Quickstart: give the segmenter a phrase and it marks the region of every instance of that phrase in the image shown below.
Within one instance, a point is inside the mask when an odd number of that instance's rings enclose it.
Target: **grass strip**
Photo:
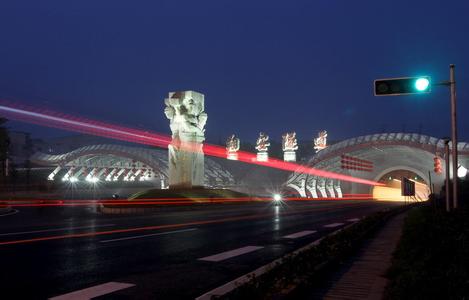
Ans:
[[[388,273],[390,282],[386,290],[386,299],[469,299],[469,209],[462,209],[447,214],[443,209],[439,209],[429,206],[425,206],[412,209],[406,219],[401,239],[394,255],[392,265]]]

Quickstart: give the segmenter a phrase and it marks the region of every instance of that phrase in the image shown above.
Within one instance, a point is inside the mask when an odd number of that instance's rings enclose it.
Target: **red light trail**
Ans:
[[[112,230],[98,231],[79,233],[73,233],[60,235],[46,236],[34,238],[16,240],[0,241],[0,246],[38,242],[45,241],[59,240],[73,238],[78,238],[102,236],[114,234],[129,233],[145,231],[151,231],[165,229],[181,228],[182,227],[207,225],[246,220],[252,220],[273,217],[278,217],[278,215],[294,215],[306,212],[334,211],[336,208],[329,207],[325,208],[319,208],[309,209],[302,212],[293,211],[276,213],[265,213],[246,215],[242,215],[217,219],[203,220],[199,220],[183,223],[160,225],[156,225],[140,227],[125,228]],[[358,208],[366,206],[359,204],[354,204]]]
[[[42,110],[11,103],[0,99],[0,114],[5,117],[11,119],[43,126],[67,130],[130,142],[166,148],[171,142],[172,138],[168,136],[106,123],[98,121],[80,118],[47,110]],[[238,160],[247,163],[288,171],[308,174],[310,175],[375,186],[380,186],[385,184],[360,178],[313,168],[272,158],[267,161],[257,161],[256,154],[243,151],[238,151]],[[203,151],[207,155],[226,159],[226,149],[220,146],[208,144],[204,144]],[[190,146],[184,151],[190,151]]]
[[[0,208],[5,207],[62,207],[95,206],[105,205],[112,206],[143,206],[148,205],[152,206],[157,205],[193,205],[209,203],[211,204],[222,203],[260,202],[272,202],[272,197],[241,197],[237,198],[191,198],[152,198],[129,200],[113,200],[115,199],[90,200],[9,200],[0,201]],[[283,198],[281,202],[298,201],[306,202],[313,201],[320,201],[324,200],[328,201],[341,200],[339,201],[352,200],[373,200],[372,195],[364,194],[363,195],[345,196],[341,198],[336,197],[320,198],[312,198],[290,197]]]

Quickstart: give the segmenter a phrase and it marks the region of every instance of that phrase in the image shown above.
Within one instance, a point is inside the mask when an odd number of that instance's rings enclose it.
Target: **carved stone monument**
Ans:
[[[269,136],[262,132],[261,131],[259,137],[257,140],[256,144],[257,156],[257,161],[268,161],[269,158],[268,153],[268,149],[270,145],[269,138]]]
[[[234,160],[238,160],[238,152],[240,148],[240,140],[233,134],[227,139],[226,144],[227,155],[227,159]]]
[[[296,136],[296,132],[290,132],[292,133],[287,133],[283,135],[282,136],[282,149],[284,153],[284,161],[296,161],[296,151],[298,148]]]
[[[172,141],[168,148],[169,156],[168,160],[169,168],[169,189],[182,188],[202,187],[204,184],[204,163],[203,142],[205,139],[204,129],[207,119],[207,115],[204,111],[204,95],[200,93],[192,91],[183,91],[179,92],[171,92],[165,100],[165,115],[170,121],[170,126],[172,133]]]

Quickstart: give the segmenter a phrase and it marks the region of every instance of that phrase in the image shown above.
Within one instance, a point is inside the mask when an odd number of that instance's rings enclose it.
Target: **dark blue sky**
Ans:
[[[295,130],[300,139],[311,139],[320,129],[327,129],[334,140],[370,133],[407,130],[440,137],[449,135],[449,91],[441,86],[429,95],[394,97],[373,97],[372,82],[376,78],[429,74],[435,81],[448,79],[449,63],[455,63],[457,72],[460,139],[469,142],[469,1],[350,0],[260,1],[195,0],[185,1],[62,1],[12,1],[0,0],[0,96],[39,106],[96,119],[160,132],[169,133],[169,125],[163,113],[163,100],[171,90],[195,90],[205,94],[208,119],[206,130],[210,141],[224,140],[230,133],[236,133],[244,140],[254,141],[259,131],[264,131],[278,141],[282,132]],[[32,131],[38,135],[58,136],[66,133],[10,122],[13,129]]]

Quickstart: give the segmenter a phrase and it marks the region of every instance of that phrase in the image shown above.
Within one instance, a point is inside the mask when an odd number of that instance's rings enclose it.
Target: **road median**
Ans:
[[[269,264],[255,270],[201,296],[196,299],[277,299],[286,298],[302,294],[302,290],[309,290],[318,277],[336,264],[347,259],[362,244],[363,240],[375,232],[390,218],[406,210],[410,206],[404,206],[396,208],[384,210],[373,214],[328,235]]]

